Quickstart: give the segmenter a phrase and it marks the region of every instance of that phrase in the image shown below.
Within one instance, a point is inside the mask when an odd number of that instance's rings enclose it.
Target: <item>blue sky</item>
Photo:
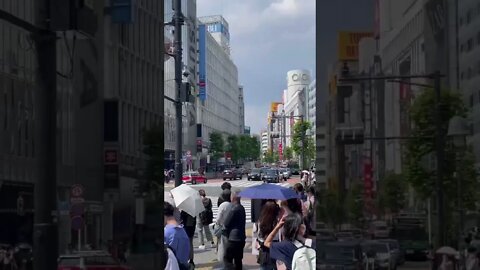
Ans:
[[[306,69],[311,71],[314,78],[315,71],[315,0],[197,0],[197,16],[222,15],[228,22],[230,27],[231,47],[233,59],[238,68],[240,84],[244,85],[246,125],[252,127],[252,133],[257,133],[266,126],[267,115],[271,101],[281,101],[282,92],[286,87],[286,72],[293,69]]]

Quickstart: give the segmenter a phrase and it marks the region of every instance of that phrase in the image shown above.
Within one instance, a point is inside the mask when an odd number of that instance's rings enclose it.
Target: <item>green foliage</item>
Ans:
[[[210,152],[212,156],[212,159],[216,162],[219,158],[223,157],[225,149],[225,143],[221,133],[216,132],[212,132],[209,137],[210,143]]]
[[[363,200],[363,186],[357,183],[352,185],[348,192],[345,202],[345,207],[347,211],[347,216],[349,223],[359,226],[361,225],[361,221],[363,217],[363,205],[364,207]]]
[[[284,159],[289,160],[291,160],[293,157],[293,150],[292,148],[287,146],[287,147],[284,148]]]
[[[381,210],[386,210],[388,209],[390,213],[394,214],[398,214],[406,205],[406,193],[408,188],[408,184],[404,176],[400,174],[388,173],[383,181],[380,182],[379,199],[381,203],[379,206],[385,209]]]
[[[306,162],[315,158],[315,146],[314,139],[311,137],[306,135],[307,131],[312,128],[311,123],[306,121],[299,121],[295,123],[293,132],[292,141],[292,146],[293,152],[297,155],[302,156],[302,149],[306,150],[305,151],[304,162],[302,162],[304,168],[307,168]]]
[[[341,203],[341,199],[339,195],[336,191],[332,190],[325,190],[319,192],[317,208],[317,221],[324,222],[336,227],[342,224],[345,219],[345,211],[343,203]]]
[[[227,138],[226,148],[226,152],[227,152],[231,153],[232,161],[235,162],[238,160],[239,152],[238,141],[237,136],[233,135],[229,135]]]
[[[270,150],[265,153],[264,160],[265,163],[275,163],[279,161],[279,158],[278,153],[274,152]]]
[[[435,98],[433,90],[429,89],[425,89],[415,100],[411,108],[410,117],[415,125],[410,136],[415,137],[408,141],[406,154],[407,160],[407,171],[406,178],[418,195],[425,199],[434,194],[435,180],[435,172],[431,172],[422,165],[422,158],[429,153],[435,153],[435,143],[434,139],[424,137],[435,135]],[[445,151],[445,159],[443,169],[444,175],[442,188],[445,194],[445,199],[447,211],[455,204],[457,196],[457,181],[453,176],[456,170],[462,176],[462,194],[464,209],[472,209],[479,188],[474,166],[474,159],[471,149],[467,149],[466,153],[458,156],[459,160],[456,163],[456,153],[459,151],[450,143],[446,143],[443,147]],[[459,94],[448,91],[443,91],[441,98],[441,116],[443,141],[448,142],[447,134],[449,121],[453,116],[458,115],[465,117],[467,110]]]
[[[257,160],[260,156],[260,142],[257,137],[253,137],[246,135],[230,135],[227,139],[227,144],[226,151],[232,153],[232,161],[237,162],[248,160]]]
[[[159,192],[163,192],[164,182],[164,136],[163,127],[156,126],[144,131],[143,134],[143,151],[147,158],[146,166],[145,171],[145,177],[147,181],[146,186],[142,188],[145,189],[152,194],[158,194]]]

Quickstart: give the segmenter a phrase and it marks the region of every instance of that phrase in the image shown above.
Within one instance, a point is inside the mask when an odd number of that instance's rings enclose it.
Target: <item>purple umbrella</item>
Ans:
[[[293,190],[289,188],[283,187],[279,185],[264,183],[259,185],[247,188],[240,192],[240,196],[244,198],[257,199],[267,199],[282,200],[286,200],[294,198],[299,198],[298,194]]]

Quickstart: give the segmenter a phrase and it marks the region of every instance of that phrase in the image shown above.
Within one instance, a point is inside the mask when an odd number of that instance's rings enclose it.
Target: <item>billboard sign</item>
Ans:
[[[369,37],[373,37],[373,32],[352,32],[340,31],[338,34],[338,57],[339,61],[357,61],[359,52],[359,42],[362,38]]]
[[[282,105],[282,102],[273,102],[271,103],[271,107],[270,111],[272,112],[276,112],[278,111],[278,107],[281,103]]]
[[[207,24],[207,31],[211,33],[222,33],[229,41],[230,39],[230,37],[228,28],[223,24],[219,22],[215,22],[217,23]]]
[[[207,93],[206,62],[206,30],[205,25],[199,25],[199,80],[199,99],[203,102],[205,101],[207,97]]]

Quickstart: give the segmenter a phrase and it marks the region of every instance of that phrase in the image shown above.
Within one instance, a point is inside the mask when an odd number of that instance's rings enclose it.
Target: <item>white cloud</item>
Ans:
[[[232,57],[239,70],[240,83],[244,85],[245,93],[246,125],[252,127],[252,133],[257,133],[266,126],[268,109],[271,101],[280,100],[282,95],[282,89],[286,88],[285,76],[288,70],[299,68],[315,69],[315,0],[197,0],[197,16],[221,15],[228,21],[230,30]]]
[[[263,106],[259,106],[247,104],[245,104],[245,125],[251,127],[251,133],[256,134],[254,133],[259,134],[261,130],[265,129],[267,124],[267,120],[268,110],[269,110],[268,105]]]

